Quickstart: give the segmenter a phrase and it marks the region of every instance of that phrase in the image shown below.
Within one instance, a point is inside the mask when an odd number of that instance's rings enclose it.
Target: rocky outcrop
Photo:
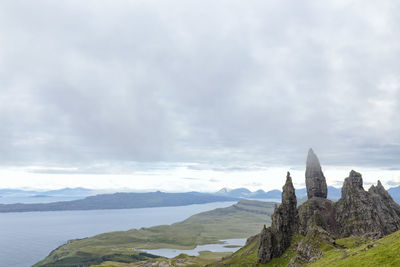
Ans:
[[[276,208],[272,216],[272,222],[271,226],[279,232],[284,234],[280,241],[278,245],[286,248],[290,246],[290,242],[293,234],[297,232],[298,228],[298,218],[297,201],[291,177],[288,171],[285,185],[283,186],[282,197],[282,202],[280,206]]]
[[[319,257],[324,253],[320,250],[321,246],[329,247],[327,246],[334,247],[335,245],[335,241],[331,234],[320,227],[313,225],[315,226],[311,226],[307,234],[304,239],[300,240],[300,241],[297,245],[295,256],[291,260],[288,265],[288,267],[294,267],[303,266],[311,263],[319,259]]]
[[[360,173],[352,170],[348,178],[345,179],[342,189],[342,198],[336,204],[337,215],[336,218],[341,227],[340,235],[346,237],[351,235],[364,236],[375,238],[379,238],[391,233],[400,229],[400,208],[389,195],[380,182],[376,187],[372,186],[368,192],[364,190],[362,177]]]
[[[327,185],[318,158],[310,148],[307,159],[306,176],[306,183],[308,200],[296,209],[297,201],[290,174],[288,173],[286,182],[283,188],[281,205],[274,210],[271,227],[264,227],[260,235],[260,244],[258,252],[258,262],[267,263],[273,258],[279,257],[291,246],[292,238],[295,234],[300,234],[305,237],[298,244],[296,249],[296,243],[292,244],[292,249],[296,250],[295,257],[291,260],[289,266],[299,266],[313,262],[321,255],[320,245],[337,246],[333,239],[352,236],[360,236],[372,238],[379,238],[392,233],[400,229],[400,207],[387,192],[379,181],[377,185],[372,187],[366,192],[363,187],[363,182],[361,174],[352,170],[348,178],[344,180],[341,199],[335,203],[327,199]]]
[[[311,227],[315,225],[320,227],[334,236],[336,236],[340,231],[340,227],[336,221],[336,211],[334,203],[330,200],[322,198],[312,198],[306,202],[301,205],[298,209],[299,217],[299,233],[305,236],[309,232]]]
[[[276,207],[272,217],[272,222],[271,226],[267,228],[265,226],[261,233],[260,244],[258,252],[258,261],[261,263],[267,263],[273,258],[280,257],[286,249],[290,246],[292,237],[298,230],[298,220],[297,201],[290,173],[288,171],[285,185],[283,186],[282,197],[282,202],[279,207]]]
[[[336,210],[332,201],[327,199],[327,185],[319,160],[311,148],[308,153],[307,160],[305,177],[306,179],[306,185],[308,200],[298,208],[299,216],[299,233],[306,236],[312,224],[318,226],[332,234],[336,234],[338,231],[338,226],[336,222]]]
[[[322,171],[320,163],[317,157],[311,148],[308,153],[306,165],[306,171],[305,175],[306,177],[306,184],[308,200],[314,197],[327,198],[327,187],[326,180]]]
[[[260,245],[258,251],[258,262],[262,263],[266,263],[268,262],[273,258],[279,257],[281,256],[283,252],[278,250],[277,247],[277,239],[278,233],[274,228],[270,227],[266,228],[264,224],[264,227],[261,233],[260,240]]]
[[[389,233],[391,233],[400,229],[399,221],[398,219],[400,216],[400,207],[393,199],[390,195],[385,189],[382,185],[380,181],[378,180],[377,186],[372,185],[368,191],[371,195],[376,206],[378,212],[386,223]]]

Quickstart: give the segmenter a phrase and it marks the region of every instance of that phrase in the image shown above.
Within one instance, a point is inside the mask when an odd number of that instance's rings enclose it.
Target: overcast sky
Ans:
[[[189,0],[81,1],[29,1],[7,0],[0,3],[0,187],[53,188],[68,186],[128,188],[140,190],[159,189],[172,190],[213,190],[220,187],[281,188],[288,169],[292,170],[295,182],[300,186],[303,182],[307,149],[312,146],[326,169],[328,182],[333,186],[344,179],[351,168],[361,169],[372,183],[380,177],[388,187],[400,184],[400,2],[396,1],[281,1]]]

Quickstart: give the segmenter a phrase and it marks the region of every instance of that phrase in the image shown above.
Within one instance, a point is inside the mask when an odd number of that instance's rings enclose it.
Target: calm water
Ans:
[[[182,253],[184,253],[190,256],[198,256],[201,251],[225,252],[234,252],[244,245],[246,241],[246,239],[229,239],[225,240],[220,240],[224,242],[223,244],[214,244],[200,245],[195,248],[191,250],[168,249],[163,249],[143,250],[145,251],[152,254],[170,258],[176,257]],[[238,246],[236,247],[226,247],[228,246]]]
[[[0,213],[0,266],[24,267],[32,265],[45,257],[54,249],[71,239],[87,237],[105,232],[153,226],[163,224],[169,224],[183,220],[190,216],[200,212],[230,206],[236,202],[219,202],[215,203],[202,204],[174,207],[110,210],[76,211],[27,212],[23,213]]]

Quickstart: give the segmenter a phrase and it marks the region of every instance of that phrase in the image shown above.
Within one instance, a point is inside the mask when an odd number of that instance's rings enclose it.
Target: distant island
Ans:
[[[165,193],[157,191],[158,192],[142,193],[125,193],[103,194],[87,197],[83,199],[68,201],[63,201],[47,203],[40,203],[24,204],[20,203],[12,204],[0,204],[0,212],[20,212],[43,211],[77,210],[88,210],[111,209],[122,209],[139,208],[158,207],[179,206],[195,204],[200,204],[216,202],[232,201],[236,201],[239,199],[232,197],[215,195],[211,194],[194,192],[182,193]]]
[[[157,207],[178,206],[194,204],[200,204],[225,201],[236,201],[240,199],[261,199],[269,201],[280,202],[282,192],[279,190],[273,190],[269,191],[259,190],[253,192],[246,188],[240,188],[232,189],[224,188],[214,193],[187,192],[185,193],[173,193],[155,192],[139,193],[125,192],[121,193],[92,195],[95,191],[90,189],[82,188],[65,188],[61,189],[41,192],[35,191],[27,191],[15,189],[0,189],[0,197],[8,198],[10,195],[17,198],[21,196],[40,199],[45,198],[64,196],[72,196],[76,200],[58,201],[47,203],[24,203],[0,204],[0,213],[9,212],[51,211],[68,210],[88,210],[111,209],[123,209],[136,208]],[[335,201],[341,198],[341,189],[336,187],[328,186],[328,193],[327,198]],[[296,189],[296,195],[299,205],[307,200],[307,193],[306,188]],[[388,189],[388,192],[392,197],[395,202],[400,203],[400,186]],[[81,199],[76,199],[79,195]]]

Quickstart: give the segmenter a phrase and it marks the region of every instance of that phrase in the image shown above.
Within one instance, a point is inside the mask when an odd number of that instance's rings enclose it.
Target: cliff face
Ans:
[[[339,226],[336,220],[336,209],[334,203],[330,200],[322,198],[312,198],[306,202],[301,205],[298,209],[299,217],[299,233],[305,236],[309,232],[311,227],[314,225],[318,226],[330,233],[335,235],[340,231]]]
[[[331,245],[335,245],[334,239],[354,235],[375,238],[379,238],[394,232],[400,229],[400,207],[391,197],[378,180],[377,186],[372,186],[368,192],[364,190],[361,174],[351,170],[349,177],[345,179],[342,189],[342,198],[335,203],[327,199],[327,184],[318,159],[310,148],[307,159],[306,174],[305,172],[308,200],[296,209],[297,201],[289,172],[282,194],[282,204],[276,208],[272,218],[271,227],[263,229],[258,253],[258,262],[267,263],[273,258],[280,257],[290,245],[294,234],[300,234],[309,238],[310,242],[301,242],[298,246],[296,256],[290,265],[295,267],[297,261],[308,262],[315,260],[319,256],[313,254],[309,247],[314,245],[313,240],[316,235],[325,240],[332,240]]]
[[[258,261],[261,263],[266,263],[273,258],[280,257],[286,249],[290,246],[292,237],[298,230],[298,220],[297,201],[290,173],[288,171],[285,185],[283,186],[282,197],[282,202],[279,207],[276,207],[272,217],[272,222],[271,227],[264,227],[261,234],[260,245],[258,253]]]
[[[400,207],[393,200],[379,181],[376,187],[372,186],[368,192],[364,190],[362,178],[361,174],[351,170],[349,177],[345,179],[342,190],[342,198],[336,204],[337,215],[336,220],[341,226],[340,236],[346,237],[352,235],[362,235],[377,238],[382,237],[400,229]]]

